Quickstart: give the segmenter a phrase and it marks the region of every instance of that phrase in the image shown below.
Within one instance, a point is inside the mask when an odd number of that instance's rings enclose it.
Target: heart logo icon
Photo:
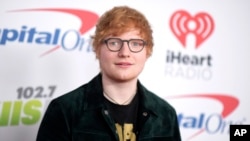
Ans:
[[[202,12],[195,15],[196,16],[191,16],[187,11],[181,10],[176,12],[171,16],[170,23],[170,27],[172,31],[177,38],[183,46],[184,47],[186,47],[186,38],[189,33],[193,34],[196,38],[195,48],[198,48],[212,33],[214,29],[214,22],[212,18],[209,14],[205,13]]]

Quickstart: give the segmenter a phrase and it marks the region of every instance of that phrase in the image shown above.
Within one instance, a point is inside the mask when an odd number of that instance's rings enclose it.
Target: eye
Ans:
[[[108,41],[108,44],[111,46],[120,46],[121,42],[121,41],[114,39],[112,39]]]
[[[110,41],[109,44],[113,46],[117,46],[119,43],[116,41]]]
[[[137,46],[141,47],[139,46],[143,46],[143,42],[140,40],[131,40],[131,45],[135,47]]]

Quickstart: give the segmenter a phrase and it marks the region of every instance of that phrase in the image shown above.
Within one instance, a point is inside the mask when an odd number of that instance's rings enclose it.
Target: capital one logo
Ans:
[[[180,11],[177,11],[171,16],[170,21],[170,27],[173,33],[179,41],[183,46],[185,49],[186,45],[186,41],[187,37],[189,34],[193,34],[195,36],[196,40],[195,44],[195,48],[199,48],[202,43],[210,37],[214,29],[214,22],[212,17],[208,14],[203,12],[197,13],[197,14],[193,16],[188,13],[189,12],[182,10],[178,10]]]
[[[25,24],[21,26],[22,27],[18,29],[12,28],[0,28],[0,46],[2,45],[4,46],[11,42],[26,43],[30,44],[34,43],[37,45],[50,45],[54,46],[53,48],[48,50],[40,55],[41,57],[55,51],[60,48],[64,49],[66,51],[78,50],[80,51],[87,46],[87,49],[91,48],[90,39],[86,39],[82,36],[92,28],[93,28],[97,21],[99,17],[97,14],[90,11],[78,9],[56,8],[37,8],[33,9],[24,9],[7,11],[10,13],[23,12],[48,12],[68,15],[74,17],[78,19],[80,23],[80,27],[77,29],[66,29],[66,31],[62,31],[61,28],[56,27],[53,31],[46,30],[42,30],[38,27],[30,26]]]

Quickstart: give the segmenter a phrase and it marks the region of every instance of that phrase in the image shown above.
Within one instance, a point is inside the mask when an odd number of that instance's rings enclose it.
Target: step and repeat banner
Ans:
[[[249,0],[206,0],[202,1],[192,0],[145,0],[52,0],[39,1],[27,0],[10,0],[1,2],[0,9],[0,135],[0,141],[34,141],[43,115],[49,103],[52,99],[72,90],[89,81],[99,72],[99,66],[92,49],[90,37],[94,32],[96,22],[102,13],[116,5],[128,5],[144,13],[152,25],[155,44],[153,54],[149,59],[140,77],[141,82],[152,91],[172,104],[176,109],[183,141],[229,141],[229,124],[250,124],[250,113],[248,109],[250,105],[250,31]]]

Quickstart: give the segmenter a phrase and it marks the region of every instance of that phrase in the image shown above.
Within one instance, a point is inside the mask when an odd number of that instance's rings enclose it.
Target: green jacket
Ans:
[[[74,90],[51,101],[44,116],[39,129],[36,141],[118,141],[118,137],[114,121],[110,116],[104,103],[103,88],[102,89],[101,73],[88,83]],[[139,102],[137,128],[136,137],[138,141],[181,141],[180,133],[175,109],[164,100],[149,91],[138,81],[137,88],[138,86]]]

